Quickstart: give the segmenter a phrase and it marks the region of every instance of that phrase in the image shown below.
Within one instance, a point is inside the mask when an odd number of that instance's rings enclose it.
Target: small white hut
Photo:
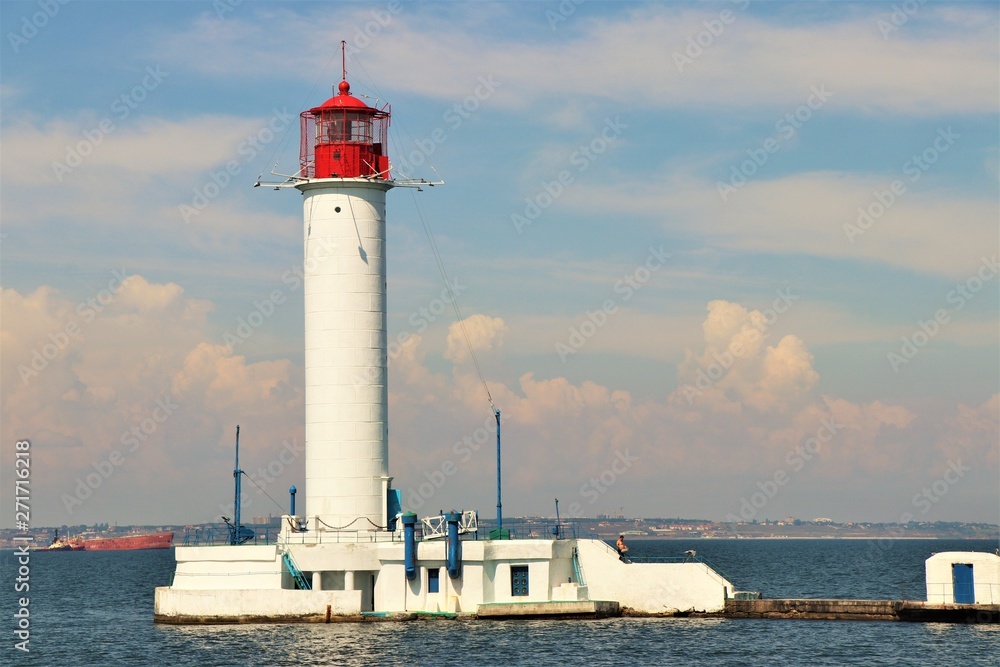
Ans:
[[[1000,555],[983,552],[944,552],[934,554],[925,561],[926,575],[927,601],[933,604],[1000,604]]]

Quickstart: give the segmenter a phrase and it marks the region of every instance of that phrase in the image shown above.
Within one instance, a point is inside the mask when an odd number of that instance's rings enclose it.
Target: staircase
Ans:
[[[296,582],[297,586],[300,590],[311,590],[311,585],[295,564],[290,552],[291,551],[284,551],[282,555],[283,561],[288,571]]]
[[[580,561],[578,548],[574,547],[572,551],[572,562],[574,574],[577,583],[580,587],[584,587],[587,585],[585,579],[582,565]]]

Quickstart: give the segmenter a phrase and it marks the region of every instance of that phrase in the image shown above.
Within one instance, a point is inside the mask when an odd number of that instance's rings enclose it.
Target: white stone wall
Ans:
[[[942,552],[932,556],[925,561],[927,602],[938,604],[954,604],[954,590],[952,565],[957,563],[973,565],[973,579],[975,600],[975,604],[1000,604],[1000,555],[983,552]]]
[[[590,599],[618,601],[620,605],[646,613],[667,613],[675,611],[722,611],[726,597],[734,592],[733,585],[705,564],[697,562],[681,563],[625,563],[619,560],[616,551],[604,542],[597,540],[578,540],[577,544]]]

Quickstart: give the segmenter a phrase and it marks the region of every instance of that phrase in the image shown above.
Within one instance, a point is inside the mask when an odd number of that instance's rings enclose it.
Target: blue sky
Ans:
[[[32,441],[37,522],[210,521],[230,494],[232,435],[238,422],[262,487],[284,504],[288,484],[302,485],[302,456],[281,461],[282,443],[302,442],[302,295],[292,276],[301,262],[301,213],[296,193],[251,187],[260,173],[296,171],[299,112],[324,101],[340,78],[339,40],[347,40],[351,91],[392,103],[390,150],[398,175],[444,182],[444,186],[388,193],[389,340],[408,339],[390,360],[390,469],[414,510],[463,507],[492,512],[492,458],[484,445],[468,456],[459,444],[491,417],[485,393],[461,343],[420,216],[431,226],[490,388],[505,417],[508,514],[547,513],[555,496],[589,516],[624,508],[626,514],[726,518],[754,498],[753,518],[929,519],[998,521],[998,122],[997,9],[995,3],[456,3],[2,2],[2,137],[3,439]],[[799,470],[795,450],[816,437],[826,418],[839,427]],[[102,477],[110,457],[145,423],[142,440]],[[269,313],[244,341],[231,336],[258,309]],[[439,489],[425,486],[448,460],[458,468]],[[773,495],[752,497],[782,470],[791,476]],[[640,463],[608,475],[616,456],[626,451]],[[257,493],[250,513],[279,511]],[[861,229],[859,208],[873,215]]]

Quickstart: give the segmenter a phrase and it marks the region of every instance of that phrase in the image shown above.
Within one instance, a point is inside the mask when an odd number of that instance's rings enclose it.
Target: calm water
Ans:
[[[14,564],[9,551],[2,553],[3,579],[0,602],[7,627],[0,664],[73,666],[94,665],[502,665],[508,667],[519,665],[877,665],[994,666],[1000,663],[1000,627],[885,622],[693,619],[613,619],[594,621],[442,621],[317,625],[159,626],[152,624],[153,588],[167,583],[174,567],[172,551],[44,553],[31,555],[31,653],[13,650]],[[887,599],[924,599],[924,560],[933,552],[956,550],[994,551],[998,544],[989,541],[902,540],[880,543],[848,540],[701,540],[632,542],[633,555],[677,555],[694,548],[742,590],[759,590],[767,597],[829,597]]]

